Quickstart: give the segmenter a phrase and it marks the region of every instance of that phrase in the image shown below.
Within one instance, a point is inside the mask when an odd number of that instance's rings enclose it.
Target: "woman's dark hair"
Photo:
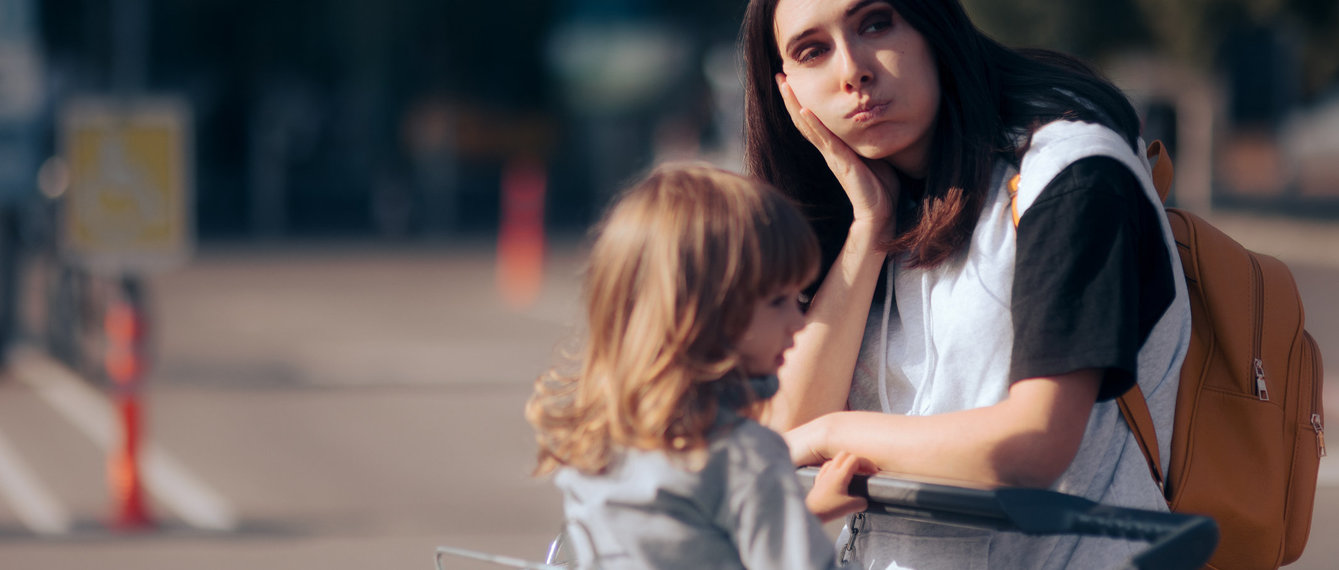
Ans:
[[[1134,149],[1141,124],[1133,108],[1121,92],[1076,58],[1045,50],[1013,50],[986,36],[970,21],[958,0],[888,0],[888,4],[924,37],[934,59],[940,85],[940,97],[922,195],[910,219],[899,220],[897,237],[885,246],[891,252],[905,254],[910,267],[933,267],[948,259],[967,245],[985,200],[995,159],[1004,158],[1017,164],[1030,141],[1030,134],[1043,124],[1061,119],[1102,123],[1124,136]],[[824,273],[840,250],[853,217],[850,203],[817,149],[800,135],[786,110],[773,77],[783,69],[774,34],[774,16],[778,0],[750,0],[740,33],[745,69],[745,170],[783,190],[803,207],[822,243]],[[903,201],[914,199],[903,192]]]

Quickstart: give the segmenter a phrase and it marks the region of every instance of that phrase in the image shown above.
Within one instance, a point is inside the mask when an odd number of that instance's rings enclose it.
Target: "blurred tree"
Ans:
[[[1096,0],[1072,0],[1061,3],[1045,0],[962,0],[967,10],[981,28],[1008,46],[1053,48],[1098,62],[1121,51],[1136,50],[1158,52],[1197,69],[1208,70],[1219,65],[1224,41],[1241,30],[1261,26],[1272,28],[1299,46],[1301,84],[1298,89],[1303,101],[1339,84],[1339,25],[1339,3],[1332,0]]]
[[[1339,38],[1334,32],[1339,26],[1339,5],[1332,0],[1184,0],[1170,3],[1157,0],[1138,0],[1162,51],[1197,67],[1205,68],[1222,63],[1218,59],[1225,42],[1245,29],[1260,28],[1272,29],[1283,40],[1298,47],[1300,84],[1295,86],[1303,100],[1310,99],[1339,80]]]
[[[1015,47],[1037,47],[1054,49],[1089,59],[1100,59],[1114,52],[1148,45],[1151,35],[1134,0],[1072,0],[1060,3],[1047,0],[964,0],[965,7],[978,26],[1003,43]]]
[[[1339,88],[1339,35],[1334,32],[1339,29],[1339,3],[1332,0],[1285,0],[1286,9],[1300,23],[1303,30],[1303,47],[1302,60],[1303,92],[1307,98],[1325,93],[1327,89],[1333,91]]]
[[[1162,0],[1137,0],[1155,36],[1160,50],[1179,59],[1201,67],[1213,66],[1219,46],[1226,35],[1248,21],[1263,23],[1272,15],[1278,14],[1283,0],[1182,0],[1175,2],[1166,2]]]

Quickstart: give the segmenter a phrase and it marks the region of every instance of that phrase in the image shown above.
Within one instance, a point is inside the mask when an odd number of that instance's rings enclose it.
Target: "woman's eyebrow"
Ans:
[[[792,45],[804,39],[808,36],[816,32],[818,28],[812,27],[804,30],[792,36],[780,45],[782,54],[789,52]],[[869,5],[876,4],[888,4],[887,0],[861,0],[848,8],[844,14],[844,18],[848,18],[859,12]]]
[[[850,17],[864,8],[872,4],[888,4],[887,0],[863,0],[856,3],[846,10],[844,17]]]
[[[796,34],[782,44],[782,49],[780,50],[782,54],[786,54],[790,52],[793,45],[800,42],[809,36],[814,34],[817,32],[817,28],[809,28]]]

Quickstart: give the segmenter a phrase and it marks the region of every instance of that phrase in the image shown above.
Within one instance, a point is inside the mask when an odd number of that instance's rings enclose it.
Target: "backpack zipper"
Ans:
[[[1260,401],[1269,401],[1268,391],[1266,386],[1262,360],[1258,357],[1254,359],[1254,369],[1257,395]]]
[[[1323,389],[1324,383],[1323,379],[1313,383],[1312,413],[1310,417],[1310,423],[1317,436],[1318,450],[1318,456],[1324,458],[1327,454],[1324,437],[1323,420],[1320,411],[1322,407]],[[1312,372],[1318,371],[1321,365],[1318,349],[1309,333],[1304,333],[1304,341],[1311,344]]]
[[[1263,278],[1262,271],[1255,257],[1248,255],[1253,271],[1252,290],[1254,294],[1254,304],[1253,311],[1256,321],[1253,330],[1253,360],[1257,397],[1262,401],[1268,401],[1269,397],[1261,355],[1261,339],[1263,324]]]
[[[1318,441],[1318,453],[1319,457],[1325,457],[1327,453],[1325,444],[1323,427],[1321,417],[1319,413],[1312,413],[1311,418],[1311,424],[1317,435]]]

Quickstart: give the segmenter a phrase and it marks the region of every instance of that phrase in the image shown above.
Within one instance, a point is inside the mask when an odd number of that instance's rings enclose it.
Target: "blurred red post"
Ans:
[[[121,445],[113,451],[109,459],[108,472],[113,502],[112,527],[119,530],[138,530],[152,527],[153,523],[147,509],[139,467],[140,415],[139,393],[145,370],[146,321],[136,288],[127,280],[121,294],[114,295],[104,317],[104,327],[106,342],[105,369],[114,386],[114,402],[122,427]]]
[[[497,280],[502,299],[510,308],[519,310],[529,307],[537,300],[543,282],[543,261],[545,250],[544,220],[546,175],[542,162],[532,157],[522,157],[513,160],[505,166],[501,183],[501,216],[497,252]]]

